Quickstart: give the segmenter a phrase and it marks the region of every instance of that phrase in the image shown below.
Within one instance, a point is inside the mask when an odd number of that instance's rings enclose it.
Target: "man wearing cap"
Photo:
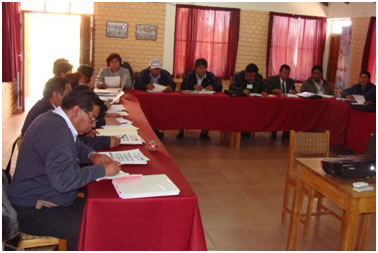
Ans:
[[[155,88],[154,84],[157,84],[162,85],[168,87],[162,92],[171,92],[175,90],[176,86],[175,82],[172,81],[171,74],[167,71],[163,69],[162,70],[162,65],[160,61],[157,59],[152,59],[149,64],[149,67],[141,71],[136,81],[135,85],[135,89],[147,91],[145,90],[151,90]]]

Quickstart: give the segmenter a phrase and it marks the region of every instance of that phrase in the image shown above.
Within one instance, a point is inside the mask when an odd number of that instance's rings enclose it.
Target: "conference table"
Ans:
[[[127,99],[120,100],[131,116],[124,117],[133,121],[133,125],[139,128],[138,133],[145,141],[155,140],[160,144],[157,151],[148,151],[144,145],[132,146],[121,146],[111,151],[128,150],[138,148],[150,159],[147,165],[132,165],[122,166],[122,170],[131,174],[141,174],[145,175],[158,174],[166,174],[180,190],[180,194],[176,196],[130,199],[119,199],[110,179],[91,183],[87,186],[86,193],[87,198],[83,214],[79,241],[78,250],[155,250],[206,250],[206,245],[202,223],[198,205],[197,197],[172,159],[151,128],[141,108],[137,96],[132,96]]]
[[[195,129],[214,130],[231,133],[230,145],[239,149],[240,143],[240,132],[256,132],[287,131],[291,130],[300,131],[321,131],[330,130],[330,141],[332,145],[346,147],[358,153],[364,153],[370,133],[375,133],[375,113],[366,113],[350,109],[349,104],[332,98],[310,99],[278,96],[260,97],[230,97],[223,93],[217,93],[212,95],[194,94],[184,92],[160,93],[151,93],[134,89],[131,93],[136,95],[147,118],[153,129],[167,130],[180,129]]]

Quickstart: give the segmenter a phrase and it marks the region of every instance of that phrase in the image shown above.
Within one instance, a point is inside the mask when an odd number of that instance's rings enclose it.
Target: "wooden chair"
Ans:
[[[20,233],[19,238],[19,240],[16,247],[16,250],[21,250],[40,247],[44,247],[57,245],[59,251],[67,251],[67,241],[62,239],[60,239],[53,237],[42,236],[38,236],[22,233]],[[20,135],[16,140],[16,144],[19,152],[22,143],[22,138]]]
[[[290,209],[288,205],[289,197],[289,187],[292,186],[295,190],[296,182],[296,163],[295,159],[298,157],[309,157],[313,156],[329,157],[330,133],[328,130],[324,132],[296,132],[292,130],[290,131],[289,154],[289,160],[285,183],[284,197],[283,201],[282,218],[282,223],[285,223],[287,213],[292,214],[294,203],[294,199]],[[322,204],[323,196],[311,189],[305,189],[305,192],[308,197],[306,212],[305,216],[304,214],[305,219],[301,219],[301,221],[304,225],[304,239],[308,239],[311,218],[314,214],[318,219],[321,215],[330,214],[341,220],[341,217],[332,212]],[[316,197],[318,200],[316,213],[312,213],[313,206],[313,202]]]

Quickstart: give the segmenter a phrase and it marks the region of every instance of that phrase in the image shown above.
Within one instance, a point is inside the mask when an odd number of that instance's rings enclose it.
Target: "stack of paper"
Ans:
[[[124,151],[110,152],[99,152],[100,154],[104,154],[109,156],[110,157],[114,160],[119,162],[123,165],[128,164],[146,164],[149,160],[149,158],[144,155],[139,149],[135,149],[133,150]]]
[[[366,101],[364,96],[362,95],[353,95],[353,97],[356,102],[357,103],[352,103],[355,104],[364,104]]]
[[[105,127],[102,129],[96,129],[100,136],[121,136],[127,133],[136,133],[138,129],[137,127],[131,125],[129,126],[120,126],[110,127],[112,126]]]
[[[133,178],[126,177],[117,179],[113,179],[112,182],[119,197],[123,199],[140,198],[151,197],[179,195],[180,191],[174,183],[164,174],[160,174],[158,175],[150,175]]]
[[[161,92],[167,88],[167,87],[156,83],[152,84],[155,86],[154,89],[150,90],[146,90],[149,92]]]
[[[190,90],[186,91],[189,93],[198,94],[204,94],[211,95],[217,93],[214,91],[207,90],[205,89],[200,90],[202,91],[194,90]]]
[[[261,97],[262,95],[259,93],[250,93],[249,96]]]
[[[105,125],[101,127],[105,129],[108,128],[128,128],[139,129],[135,127],[132,124],[133,122],[129,120],[122,118],[116,118],[117,121],[120,122],[120,125]]]
[[[318,94],[323,98],[332,98],[335,96],[323,94]]]
[[[288,97],[297,98],[298,98],[298,96],[294,94],[289,93],[285,95]]]
[[[128,116],[129,114],[128,112],[127,114],[125,107],[122,105],[114,105],[114,104],[110,106],[112,107],[105,112],[108,113],[117,113],[121,115],[122,116]]]

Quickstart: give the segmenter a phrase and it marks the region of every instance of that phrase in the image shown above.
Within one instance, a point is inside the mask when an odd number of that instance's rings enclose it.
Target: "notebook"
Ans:
[[[112,182],[119,197],[123,199],[142,198],[151,197],[166,196],[179,195],[180,191],[176,185],[171,181],[167,175],[163,174],[159,174],[157,175],[149,175],[137,177],[131,180],[127,177],[123,178],[113,179]]]

